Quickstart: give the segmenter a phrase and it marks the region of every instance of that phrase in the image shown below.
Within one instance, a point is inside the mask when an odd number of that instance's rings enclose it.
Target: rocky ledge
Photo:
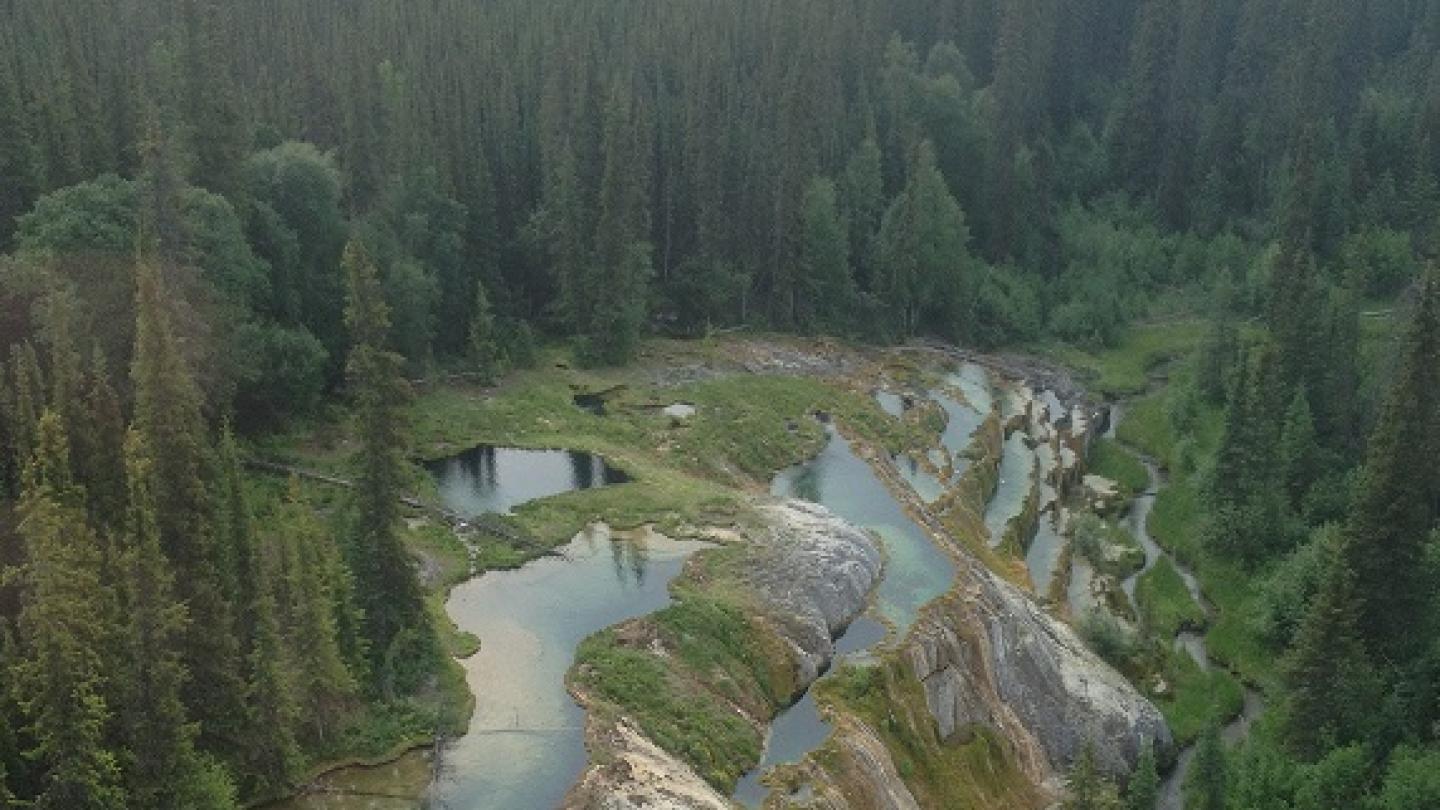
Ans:
[[[829,664],[834,654],[833,639],[866,608],[869,593],[879,579],[884,559],[872,537],[823,508],[797,500],[759,506],[762,528],[751,536],[753,550],[747,554],[738,577],[766,620],[792,652],[796,685],[807,688]],[[707,810],[731,807],[731,803],[682,761],[650,742],[624,717],[601,717],[592,712],[587,719],[587,745],[593,761],[564,803],[565,810]]]
[[[766,536],[746,565],[745,582],[783,637],[794,647],[801,686],[809,686],[833,659],[833,639],[864,610],[869,592],[879,580],[882,564],[881,554],[871,536],[820,506],[795,500],[761,508],[767,524]]]
[[[1160,712],[1117,672],[1089,650],[1069,626],[1049,615],[1021,591],[977,564],[971,567],[964,585],[931,609],[914,628],[904,653],[909,670],[924,686],[928,706],[944,739],[964,739],[978,728],[988,728],[1013,742],[1021,766],[1037,784],[1055,784],[1089,743],[1101,768],[1110,775],[1125,776],[1131,772],[1146,741],[1163,753],[1172,746],[1172,736]]]

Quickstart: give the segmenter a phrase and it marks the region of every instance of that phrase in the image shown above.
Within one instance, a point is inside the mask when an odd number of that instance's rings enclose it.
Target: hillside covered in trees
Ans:
[[[1064,344],[1097,353],[1119,345],[1135,321],[1203,316],[1205,341],[1156,399],[1156,428],[1136,442],[1172,470],[1191,527],[1172,538],[1198,567],[1258,584],[1250,660],[1229,662],[1277,699],[1276,727],[1192,793],[1201,808],[1417,807],[1434,798],[1439,675],[1434,437],[1440,434],[1440,293],[1422,269],[1440,257],[1440,3],[1388,0],[741,0],[665,3],[642,0],[45,0],[0,8],[0,808],[228,807],[286,793],[309,767],[445,725],[432,698],[454,674],[404,551],[398,497],[412,488],[401,421],[411,381],[456,374],[485,381],[533,363],[542,347],[566,346],[580,365],[621,366],[653,335],[698,336],[737,326],[883,343],[930,337],[982,348]],[[354,495],[321,503],[305,492],[245,483],[241,444],[338,408],[355,415]],[[1394,309],[1402,336],[1367,354],[1363,311]]]

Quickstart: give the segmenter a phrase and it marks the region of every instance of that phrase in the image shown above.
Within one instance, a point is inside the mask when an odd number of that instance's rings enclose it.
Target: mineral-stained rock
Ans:
[[[603,731],[592,718],[590,725],[592,745],[598,742],[606,749],[608,761],[603,765],[592,765],[568,796],[562,807],[566,810],[727,810],[732,805],[686,764],[658,747],[623,719]]]
[[[821,507],[796,500],[760,506],[765,528],[754,537],[754,550],[746,556],[740,576],[768,622],[792,647],[799,686],[807,687],[828,665],[834,654],[833,638],[862,612],[882,570],[882,556],[872,537]],[[623,718],[602,720],[591,714],[588,739],[593,761],[564,804],[566,810],[702,810],[732,806],[681,760],[658,748]],[[905,790],[891,765],[888,773],[900,792]],[[896,805],[896,810],[914,807],[910,805]]]
[[[1146,740],[1164,751],[1173,743],[1162,714],[1119,674],[1091,652],[1068,626],[1048,614],[1021,591],[977,564],[969,566],[960,589],[931,608],[915,626],[904,654],[911,672],[925,687],[928,706],[944,738],[962,738],[977,726],[990,728],[1014,742],[1022,766],[1037,783],[1051,781],[1066,771],[1088,741],[1093,745],[1099,766],[1112,776],[1130,773]]]
[[[920,806],[903,781],[888,750],[873,730],[863,723],[847,719],[834,735],[835,756],[840,762],[834,773],[822,779],[813,779],[817,772],[811,769],[814,797],[805,805],[821,810],[920,810]]]
[[[783,636],[795,647],[801,685],[807,685],[823,671],[833,657],[833,638],[864,610],[869,592],[879,580],[882,563],[881,553],[869,535],[820,506],[795,500],[762,508],[767,524],[766,535],[745,567],[745,581]]]

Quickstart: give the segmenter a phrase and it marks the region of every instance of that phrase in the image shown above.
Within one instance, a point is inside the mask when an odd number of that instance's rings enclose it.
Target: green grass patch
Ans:
[[[1204,321],[1186,319],[1160,323],[1136,325],[1128,328],[1117,345],[1099,350],[1065,344],[1050,344],[1037,347],[1040,353],[1051,357],[1077,371],[1092,391],[1111,398],[1127,397],[1142,393],[1149,387],[1152,372],[1170,361],[1187,355],[1199,342],[1206,328]]]
[[[1174,432],[1170,422],[1164,393],[1155,393],[1127,404],[1123,416],[1116,431],[1117,437],[1123,442],[1158,460],[1162,465],[1171,466],[1174,455],[1175,439]]]
[[[1136,586],[1136,597],[1142,623],[1148,632],[1163,640],[1173,638],[1181,629],[1198,630],[1204,627],[1206,619],[1205,611],[1192,597],[1180,575],[1168,558],[1162,557],[1152,569],[1141,576]]]
[[[1088,461],[1091,471],[1117,482],[1132,494],[1145,491],[1149,484],[1149,476],[1142,462],[1115,441],[1107,438],[1101,438],[1091,443]]]
[[[1240,683],[1225,670],[1215,667],[1204,671],[1187,651],[1169,649],[1163,670],[1169,693],[1155,700],[1166,719],[1177,742],[1182,746],[1192,743],[1211,725],[1221,725],[1239,714],[1243,708],[1244,695]]]
[[[583,641],[576,653],[578,680],[599,698],[619,706],[640,725],[647,737],[664,749],[682,758],[709,782],[728,793],[742,774],[759,759],[762,741],[758,732],[736,713],[720,703],[693,694],[662,659],[648,652],[620,645],[615,630],[606,630]]]

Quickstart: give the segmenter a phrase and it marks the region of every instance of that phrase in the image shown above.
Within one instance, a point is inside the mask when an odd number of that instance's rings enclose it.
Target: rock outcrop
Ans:
[[[766,520],[765,536],[745,565],[744,581],[788,642],[794,646],[801,685],[808,685],[824,671],[834,656],[833,639],[865,609],[869,592],[879,580],[883,556],[870,536],[819,505],[793,500],[760,509]]]
[[[1093,746],[1099,766],[1110,775],[1128,775],[1146,741],[1165,751],[1173,742],[1162,714],[1112,668],[1092,653],[1069,627],[1040,608],[1035,601],[979,564],[969,566],[960,588],[932,607],[913,629],[903,654],[911,672],[924,686],[928,706],[944,739],[964,739],[977,728],[990,728],[1013,742],[1021,766],[1037,783],[1053,783],[1077,757],[1087,742]]]
[[[869,593],[879,579],[884,559],[872,537],[822,507],[796,500],[759,506],[762,528],[752,536],[752,549],[746,554],[737,577],[777,635],[791,648],[797,686],[807,687],[826,669],[834,655],[834,638],[867,607]],[[593,712],[589,715],[588,744],[593,761],[563,805],[568,810],[709,810],[733,806],[682,761],[654,745],[624,718],[599,719]],[[905,791],[891,765],[885,776]],[[912,805],[896,805],[896,810],[909,810]]]
[[[623,719],[602,730],[593,718],[588,721],[592,748],[598,743],[607,751],[607,761],[604,765],[593,764],[567,797],[562,810],[727,810],[733,806],[691,768],[653,743]]]

